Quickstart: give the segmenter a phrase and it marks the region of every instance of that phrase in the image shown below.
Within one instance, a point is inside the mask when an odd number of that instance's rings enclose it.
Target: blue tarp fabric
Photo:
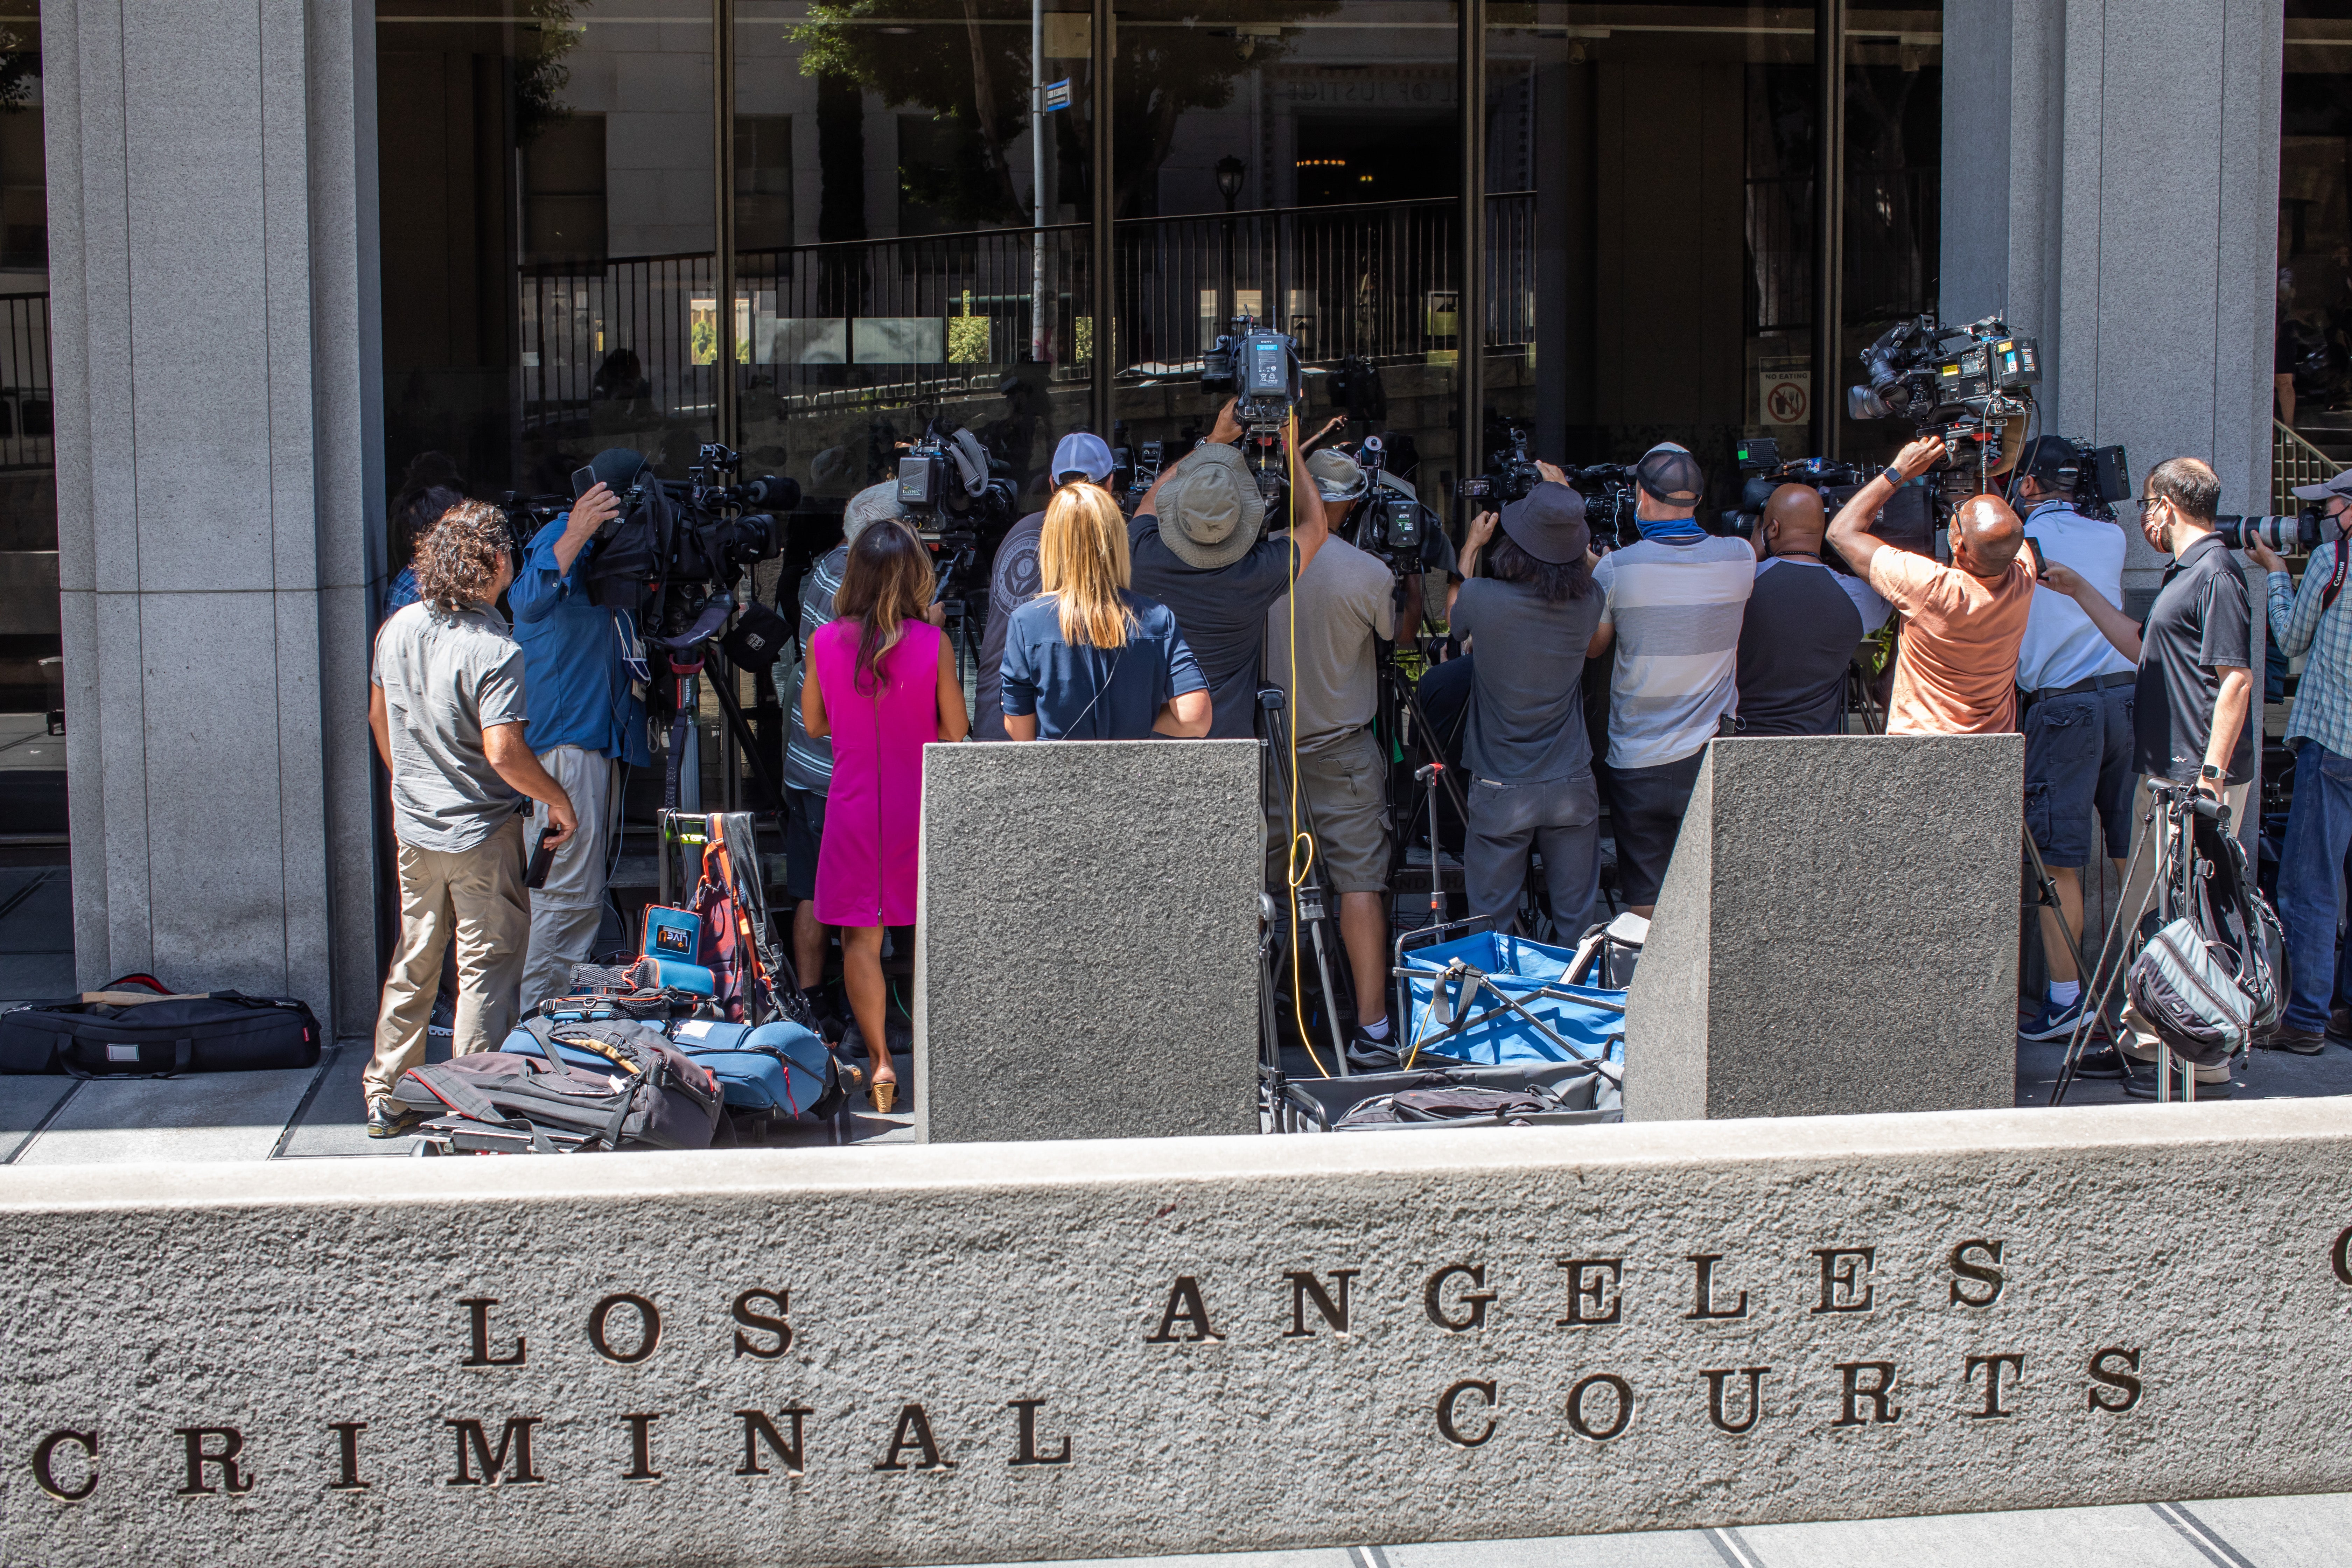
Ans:
[[[1412,1007],[1407,1044],[1419,1043],[1421,1057],[1487,1066],[1571,1061],[1582,1056],[1622,1064],[1624,1058],[1624,991],[1567,984],[1563,978],[1574,956],[1571,952],[1505,933],[1486,932],[1403,953]],[[1444,973],[1458,958],[1576,1048],[1568,1051],[1466,973],[1448,981]],[[1437,1013],[1475,1021],[1450,1035]],[[1441,985],[1446,994],[1447,1007],[1432,1007]],[[1548,987],[1567,995],[1541,995]]]

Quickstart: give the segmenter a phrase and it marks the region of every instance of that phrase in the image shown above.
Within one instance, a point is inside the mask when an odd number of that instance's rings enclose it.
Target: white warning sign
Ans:
[[[1802,426],[1810,423],[1811,400],[1810,363],[1809,360],[1761,361],[1759,364],[1759,420],[1767,426]]]

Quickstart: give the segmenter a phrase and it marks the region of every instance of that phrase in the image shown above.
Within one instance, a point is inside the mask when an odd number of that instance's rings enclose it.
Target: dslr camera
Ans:
[[[2244,550],[2258,541],[2284,556],[2308,555],[2327,540],[2324,505],[2313,502],[2293,515],[2220,515],[2215,520],[2215,530],[2230,550]]]
[[[1237,418],[1252,434],[1265,435],[1280,430],[1301,398],[1301,371],[1297,342],[1290,336],[1257,325],[1248,314],[1233,318],[1234,332],[1219,336],[1205,356],[1200,383],[1204,392],[1238,398]]]

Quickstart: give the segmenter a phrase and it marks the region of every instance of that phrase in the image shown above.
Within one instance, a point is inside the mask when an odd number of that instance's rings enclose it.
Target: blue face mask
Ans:
[[[1641,517],[1637,514],[1635,521],[1642,537],[1646,540],[1669,540],[1702,537],[1706,531],[1695,516],[1655,520]]]

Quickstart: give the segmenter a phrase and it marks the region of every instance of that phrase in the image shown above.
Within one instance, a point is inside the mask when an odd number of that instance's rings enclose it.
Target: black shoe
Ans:
[[[1394,1047],[1396,1037],[1393,1028],[1386,1038],[1376,1040],[1359,1028],[1353,1033],[1347,1048],[1348,1064],[1354,1070],[1377,1072],[1395,1069],[1401,1063]]]
[[[2299,1028],[2282,1023],[2253,1043],[2259,1047],[2310,1057],[2320,1055],[2325,1050],[2326,1036],[2322,1031]]]
[[[2352,1041],[2352,1007],[2337,1007],[2333,1009],[2326,1033],[2329,1036],[2341,1040]]]
[[[2076,1060],[2075,1076],[2106,1079],[2117,1079],[2130,1077],[2136,1065],[2126,1058],[2112,1045],[2097,1050],[2085,1052]]]
[[[393,1100],[378,1100],[370,1107],[367,1122],[368,1135],[373,1139],[385,1139],[406,1135],[428,1119],[423,1112],[402,1106]]]

